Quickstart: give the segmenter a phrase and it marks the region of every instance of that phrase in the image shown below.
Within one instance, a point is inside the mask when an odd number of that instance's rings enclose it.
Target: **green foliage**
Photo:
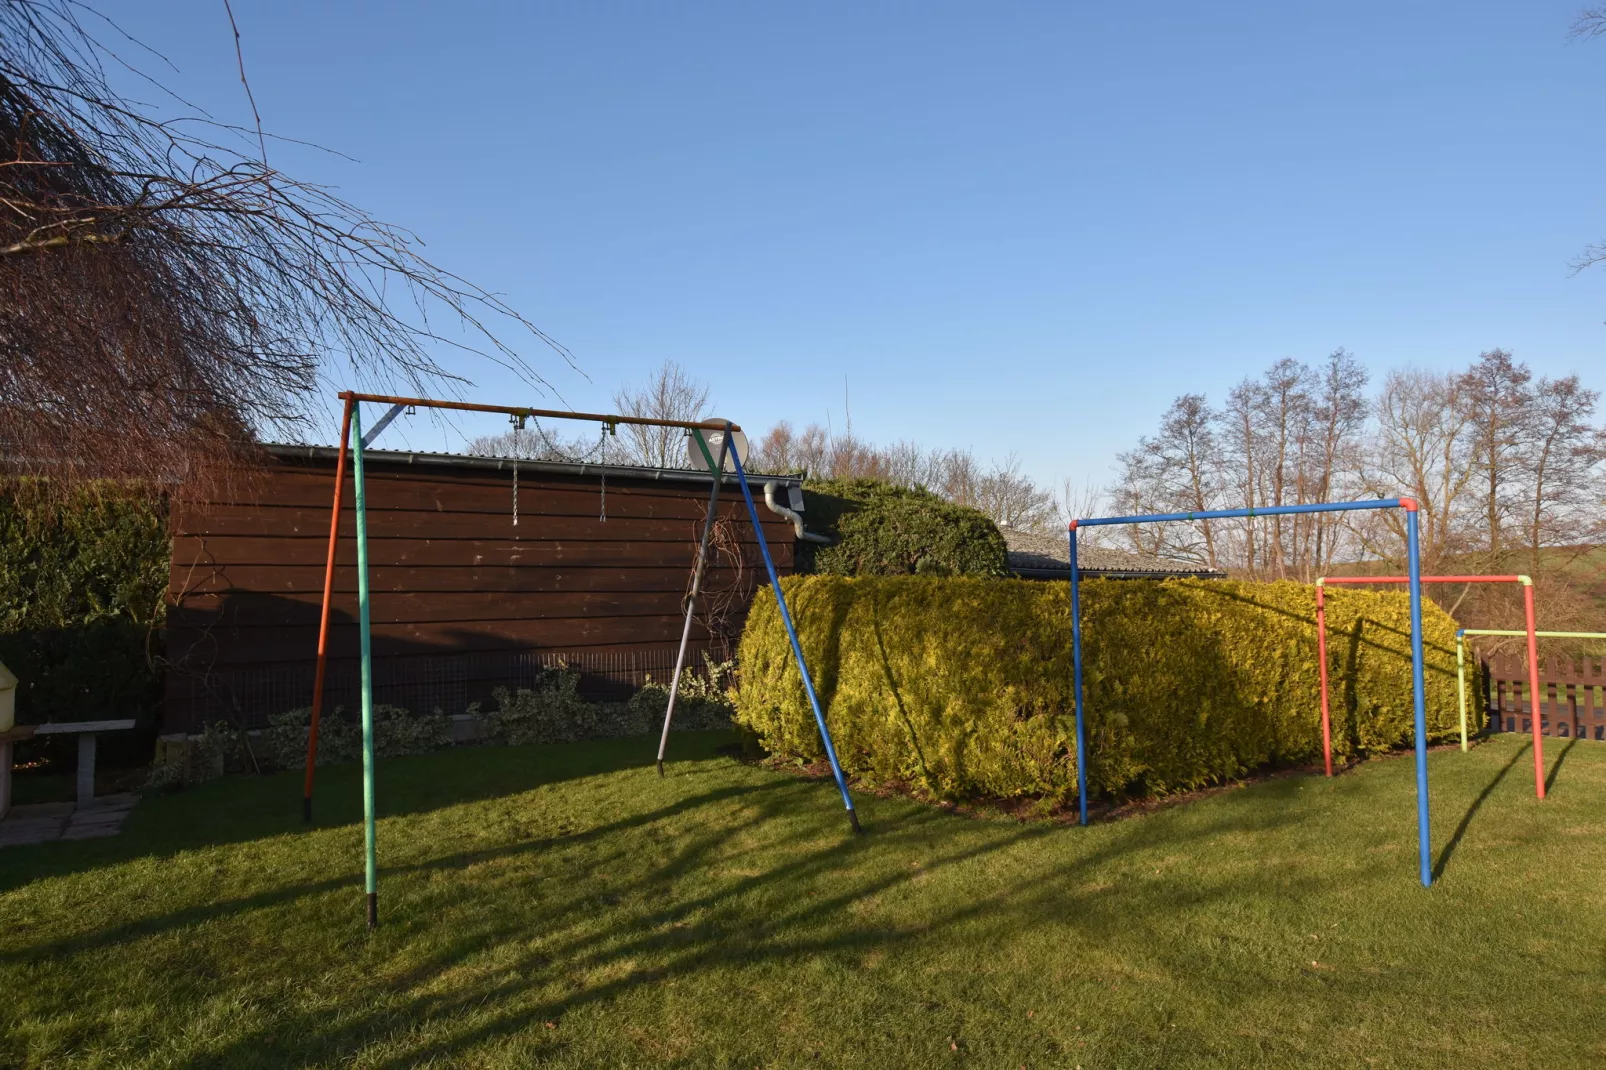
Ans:
[[[20,724],[135,716],[146,735],[152,734],[162,686],[153,644],[164,620],[170,556],[165,504],[109,485],[94,486],[59,501],[34,482],[13,480],[0,483],[0,658],[19,678],[17,716]],[[118,738],[107,737],[112,748],[121,745]]]
[[[374,708],[374,745],[377,756],[390,757],[423,753],[450,745],[449,718],[437,707],[430,714],[416,715],[405,708],[378,703]],[[262,734],[261,757],[275,769],[298,768],[304,765],[311,707],[303,707],[270,718],[268,727]],[[343,706],[320,718],[318,765],[359,761],[362,753],[361,725],[346,716]]]
[[[913,577],[848,579],[814,575],[782,581],[845,769],[874,780],[913,783],[941,797],[1018,796],[1070,799],[1076,788],[1069,585]],[[1087,581],[1082,600],[1090,791],[1117,796],[1159,795],[1198,788],[1276,764],[1318,761],[1321,748],[1313,589],[1295,583]],[[1330,591],[1328,606],[1334,749],[1337,760],[1399,747],[1410,740],[1413,720],[1407,598],[1402,592]],[[741,644],[742,681],[736,717],[774,753],[813,761],[824,754],[772,596],[756,599]],[[1458,732],[1453,620],[1425,603],[1428,729],[1436,741]]]
[[[705,653],[703,673],[683,672],[673,728],[688,731],[730,729],[733,709],[730,695],[734,692],[735,661],[716,662]],[[654,681],[649,678],[645,685],[632,696],[628,704],[631,711],[645,726],[641,731],[651,731],[661,726],[669,698],[669,686]]]
[[[869,479],[812,482],[804,486],[809,529],[834,536],[836,544],[829,547],[801,544],[800,571],[849,576],[888,575],[1007,575],[1007,550],[1003,538],[991,520],[978,510],[956,505],[924,489],[913,489]]]
[[[481,736],[488,742],[517,744],[571,742],[587,739],[648,734],[659,730],[668,700],[668,687],[650,680],[625,703],[592,703],[578,695],[579,672],[563,665],[547,670],[535,688],[512,693],[502,688],[493,692],[497,708],[478,714]],[[723,692],[732,674],[731,664],[708,661],[705,675],[687,672],[683,677],[674,727],[683,731],[730,727],[731,707]]]

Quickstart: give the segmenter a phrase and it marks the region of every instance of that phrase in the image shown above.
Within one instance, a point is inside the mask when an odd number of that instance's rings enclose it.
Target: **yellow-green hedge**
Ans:
[[[942,797],[1015,796],[1074,797],[1076,783],[1068,584],[964,578],[792,576],[783,583],[844,767],[872,780],[913,782]],[[1082,600],[1090,791],[1128,797],[1190,790],[1274,764],[1320,761],[1321,749],[1313,587],[1292,583],[1178,580],[1161,582],[1093,580],[1084,584]],[[1413,717],[1406,593],[1334,590],[1327,596],[1334,747],[1337,759],[1409,744]],[[754,604],[742,639],[737,717],[773,753],[816,760],[824,754],[773,599],[766,591]],[[1424,602],[1428,726],[1434,741],[1458,735],[1453,620],[1437,606]]]

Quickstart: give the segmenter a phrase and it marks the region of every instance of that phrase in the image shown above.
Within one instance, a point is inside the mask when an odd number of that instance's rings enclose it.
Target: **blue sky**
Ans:
[[[1039,480],[1108,479],[1112,463],[1180,392],[1215,396],[1284,355],[1314,360],[1343,345],[1372,367],[1458,367],[1487,347],[1506,346],[1543,374],[1578,373],[1606,387],[1606,272],[1570,273],[1572,258],[1606,233],[1606,147],[1596,129],[1606,76],[1606,42],[1570,44],[1565,34],[1580,2],[1090,3],[527,4],[482,2],[361,4],[234,0],[253,89],[268,129],[338,149],[357,161],[275,146],[272,161],[422,235],[432,259],[500,293],[573,351],[588,380],[529,348],[573,407],[606,408],[613,388],[671,357],[714,384],[719,412],[759,432],[777,420],[842,422],[846,382],[855,431],[874,439],[972,447],[985,458],[1016,452]],[[116,1],[103,9],[174,62],[178,91],[223,118],[248,119],[221,0]],[[535,398],[492,368],[470,365],[473,399]]]

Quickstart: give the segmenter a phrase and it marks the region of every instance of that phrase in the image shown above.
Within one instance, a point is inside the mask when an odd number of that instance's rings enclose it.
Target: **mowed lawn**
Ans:
[[[381,763],[381,930],[369,936],[363,923],[357,769],[323,769],[317,827],[301,827],[298,777],[234,778],[140,804],[120,839],[0,850],[0,1066],[718,1067],[1577,1067],[1606,1065],[1606,744],[1549,740],[1553,793],[1536,803],[1527,744],[1510,738],[1431,755],[1438,885],[1418,886],[1411,760],[1377,759],[1334,779],[1292,775],[1091,828],[958,815],[904,800],[860,796],[867,835],[852,837],[832,787],[719,757],[725,736],[678,736],[668,779],[652,773],[652,740],[448,752]]]

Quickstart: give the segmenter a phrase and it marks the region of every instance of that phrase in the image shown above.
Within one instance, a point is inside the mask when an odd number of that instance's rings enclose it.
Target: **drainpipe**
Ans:
[[[764,501],[767,508],[774,513],[792,522],[797,539],[825,546],[834,545],[831,537],[805,531],[803,518],[800,513],[780,504],[776,499],[776,495],[783,485],[774,480],[764,483]]]

